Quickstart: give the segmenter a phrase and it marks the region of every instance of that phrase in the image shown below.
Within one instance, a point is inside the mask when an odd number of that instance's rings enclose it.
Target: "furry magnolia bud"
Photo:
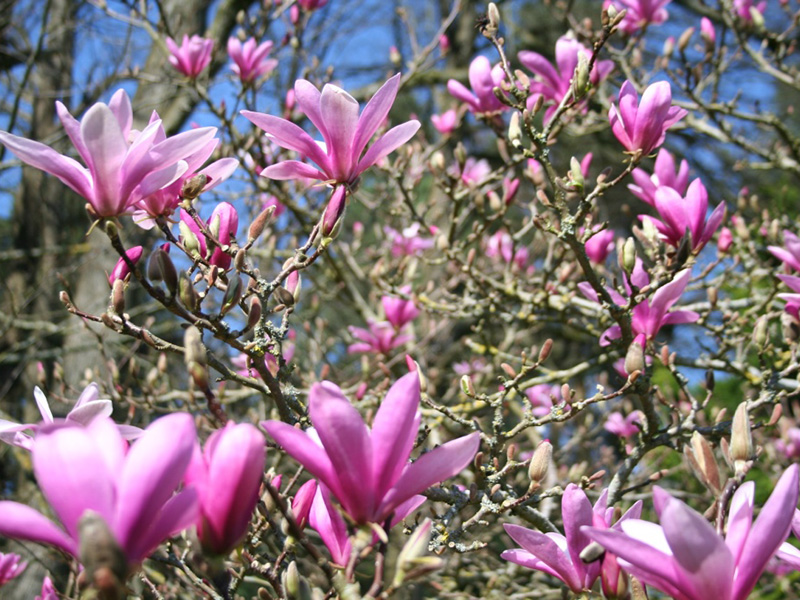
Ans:
[[[123,551],[118,544],[106,521],[96,512],[87,509],[81,517],[78,523],[79,551],[79,559],[84,568],[84,573],[90,584],[97,593],[97,598],[105,600],[122,600],[127,596],[124,592],[124,582],[127,578],[128,570],[127,560]]]
[[[532,486],[538,485],[543,481],[547,474],[552,457],[553,449],[552,444],[547,440],[543,440],[538,446],[534,452],[529,464],[528,473]]]

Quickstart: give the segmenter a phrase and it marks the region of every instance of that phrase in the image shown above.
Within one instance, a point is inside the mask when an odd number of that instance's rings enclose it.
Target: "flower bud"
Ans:
[[[113,282],[111,296],[111,307],[114,312],[119,315],[123,314],[125,307],[125,302],[124,291],[125,285],[122,280],[118,279]]]
[[[196,199],[200,194],[211,178],[204,174],[197,174],[183,182],[180,194],[182,198],[190,201]]]
[[[222,303],[221,311],[221,315],[225,315],[233,308],[237,306],[243,295],[245,287],[241,277],[237,274],[234,273],[229,279]]]
[[[692,468],[700,481],[710,489],[714,494],[719,495],[722,491],[722,485],[718,466],[709,443],[699,432],[696,431],[692,434],[690,446],[684,446],[684,452]]]
[[[769,340],[769,323],[766,315],[762,315],[756,322],[752,336],[752,341],[758,348],[763,349],[767,344]]]
[[[125,260],[121,256],[117,262],[109,277],[109,284],[113,285],[116,280],[126,280],[129,276],[131,272]],[[127,250],[125,253],[131,263],[135,265],[141,258],[143,251],[142,246],[136,246]]]
[[[153,281],[163,281],[170,294],[174,294],[178,286],[178,276],[177,271],[168,254],[163,248],[158,248],[151,256],[148,265],[148,278]]]
[[[252,295],[249,302],[246,330],[252,330],[259,322],[263,313],[263,306],[261,300],[257,295]]]
[[[325,208],[320,224],[320,229],[321,233],[324,238],[334,238],[338,232],[340,225],[346,206],[346,186],[338,186],[334,191],[328,203]]]
[[[426,518],[422,523],[418,525],[411,535],[398,556],[396,564],[397,566],[393,586],[399,586],[411,575],[417,577],[440,568],[443,564],[443,560],[438,557],[425,556],[431,535],[432,521]]]
[[[747,406],[747,402],[745,401],[738,405],[733,418],[731,429],[730,458],[733,462],[735,471],[737,475],[743,475],[749,468],[747,463],[754,458],[754,453],[752,437]]]
[[[577,158],[573,156],[570,161],[570,178],[573,185],[577,187],[581,190],[583,190],[585,183],[585,181],[580,162]],[[579,56],[583,56],[582,54]]]
[[[537,447],[530,461],[528,469],[528,475],[531,481],[531,486],[533,487],[539,484],[543,481],[547,474],[552,457],[553,449],[552,444],[547,440],[543,440]]]
[[[634,239],[630,237],[626,239],[623,247],[622,258],[622,264],[623,268],[628,275],[632,274],[636,264],[636,251]]]
[[[685,52],[693,35],[695,30],[694,27],[689,27],[682,33],[678,40],[677,47],[680,52]]]
[[[644,372],[646,367],[645,357],[646,337],[644,334],[638,334],[630,345],[627,351],[624,363],[624,368],[627,374],[631,374],[636,371]]]
[[[512,113],[509,124],[508,133],[508,137],[512,147],[517,148],[521,147],[522,133],[520,122],[520,113],[516,111]]]
[[[178,292],[179,298],[184,307],[191,312],[194,312],[198,310],[200,303],[200,299],[189,276],[183,271],[179,272]]]
[[[79,559],[85,570],[85,574],[88,580],[101,593],[100,598],[123,598],[123,582],[127,579],[128,567],[125,554],[119,545],[105,520],[96,511],[86,510],[78,521]]]
[[[587,92],[590,84],[589,61],[588,57],[581,51],[578,55],[578,63],[575,69],[571,84],[572,93],[576,101],[582,99]]]
[[[251,224],[248,231],[248,242],[251,243],[257,239],[262,233],[276,211],[276,205],[270,205],[261,212],[254,220]]]
[[[184,249],[190,257],[197,258],[203,258],[201,255],[201,247],[198,239],[196,235],[183,220],[178,222],[180,235]]]

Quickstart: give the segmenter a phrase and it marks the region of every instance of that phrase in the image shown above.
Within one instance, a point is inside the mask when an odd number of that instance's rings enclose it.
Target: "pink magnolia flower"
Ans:
[[[655,207],[659,214],[660,220],[645,216],[639,217],[643,219],[650,219],[666,242],[674,247],[678,247],[685,235],[689,232],[693,252],[699,252],[707,243],[719,227],[725,215],[726,207],[722,201],[707,218],[708,202],[707,192],[700,179],[696,179],[689,185],[685,198],[671,187],[660,187],[656,190],[655,199]]]
[[[247,531],[252,513],[259,498],[259,490],[264,472],[265,458],[265,438],[253,425],[228,422],[224,428],[216,430],[208,439],[202,453],[197,446],[185,477],[186,484],[197,491],[199,502],[199,514],[196,522],[198,537],[204,549],[218,555],[228,554],[241,540]]]
[[[0,131],[0,141],[23,162],[55,176],[87,201],[99,217],[115,217],[124,213],[140,200],[176,181],[188,168],[186,158],[211,141],[217,130],[213,127],[199,128],[165,139],[160,120],[154,120],[141,132],[132,137],[132,111],[129,98],[124,90],[118,90],[108,104],[97,103],[90,107],[80,122],[74,119],[60,102],[56,102],[57,112],[67,134],[87,167],[73,159],[62,155],[45,145]]]
[[[745,600],[754,588],[758,579],[789,533],[798,499],[798,465],[792,465],[783,474],[770,497],[753,524],[754,482],[746,482],[736,491],[730,505],[727,533],[724,539],[704,517],[660,488],[654,487],[654,503],[661,525],[635,519],[625,520],[619,530],[584,529],[585,534],[618,556],[620,566],[646,584],[654,587],[678,600]]]
[[[238,228],[238,214],[233,206],[226,202],[220,202],[215,208],[207,222],[208,229],[212,233],[216,233],[216,238],[219,243],[225,246],[230,245],[235,239]],[[207,258],[210,264],[215,265],[224,270],[229,269],[231,262],[231,256],[224,252],[219,246],[215,246],[213,252],[209,258],[208,253],[208,245],[205,235],[201,232],[200,227],[188,213],[181,211],[181,220],[196,237],[199,245],[200,256]]]
[[[531,110],[540,96],[552,104],[545,113],[545,121],[548,121],[566,95],[570,93],[571,85],[579,59],[579,55],[583,55],[587,60],[591,58],[592,52],[577,40],[567,36],[563,36],[556,42],[555,53],[555,67],[547,59],[539,53],[531,51],[522,51],[518,53],[518,58],[523,65],[537,76],[538,80],[531,83],[530,88],[531,94],[526,102]],[[613,68],[613,60],[602,60],[596,62],[590,76],[590,81],[593,86],[597,86],[600,82],[606,78]]]
[[[35,434],[41,428],[56,422],[46,397],[40,388],[34,387],[34,396],[37,406],[42,417],[41,423],[27,424],[19,424],[0,419],[0,441],[32,451]],[[64,419],[66,423],[87,426],[95,419],[101,417],[110,417],[113,410],[111,399],[99,399],[99,389],[97,384],[91,383],[83,390],[75,404]],[[117,426],[123,436],[130,440],[136,437],[141,433],[140,428],[124,425]],[[31,430],[34,435],[23,433]]]
[[[257,45],[255,38],[249,38],[243,45],[237,37],[230,37],[227,43],[227,49],[229,56],[234,63],[231,68],[239,77],[243,83],[250,83],[271,72],[277,67],[278,63],[277,59],[268,59],[267,57],[274,45],[272,41],[266,41]]]
[[[531,413],[534,417],[539,418],[549,415],[552,411],[553,407],[561,402],[561,393],[560,386],[548,384],[539,384],[525,389],[525,394],[531,405],[532,409]]]
[[[787,275],[778,275],[779,280],[780,279],[790,287],[794,293],[782,293],[777,296],[788,302],[787,303],[784,310],[796,319],[800,319],[800,277]]]
[[[476,159],[473,157],[468,157],[460,170],[457,163],[452,166],[452,172],[459,176],[464,183],[469,186],[473,186],[481,183],[487,175],[491,174],[491,167],[486,159]]]
[[[652,84],[645,89],[640,102],[638,94],[630,82],[626,81],[623,85],[618,96],[619,108],[614,104],[609,111],[609,119],[613,133],[627,151],[636,155],[648,155],[663,143],[667,130],[689,112],[673,105],[670,84],[663,81]]]
[[[668,19],[668,13],[665,8],[672,0],[615,0],[611,1],[607,0],[604,4],[605,7],[612,4],[620,11],[624,9],[628,11],[619,28],[626,33],[631,34],[648,25],[658,25],[664,22]]]
[[[13,553],[0,553],[0,586],[2,586],[18,576],[24,571],[28,563],[22,560],[21,556]]]
[[[710,19],[706,17],[702,17],[700,27],[701,35],[705,42],[713,47],[716,42],[716,32],[713,24]]]
[[[796,271],[800,271],[800,238],[788,230],[784,230],[783,240],[784,242],[784,247],[776,246],[768,246],[768,251],[777,258],[785,263],[785,265]]]
[[[416,318],[419,314],[419,310],[412,299],[407,300],[402,298],[390,296],[383,296],[381,300],[386,318],[398,331]],[[400,290],[400,292],[407,295],[411,294],[411,286],[403,286]]]
[[[131,567],[141,562],[164,540],[194,523],[197,515],[197,494],[193,488],[176,493],[191,459],[196,437],[193,419],[188,413],[167,415],[155,421],[129,449],[114,422],[106,418],[97,418],[84,428],[69,424],[53,425],[40,429],[33,443],[32,453],[33,469],[44,496],[63,525],[63,529],[29,506],[9,501],[0,502],[0,534],[7,537],[51,545],[77,557],[80,540],[78,526],[82,517],[91,511],[104,520]]]
[[[514,249],[515,244],[513,239],[509,233],[501,230],[492,235],[487,242],[485,252],[487,257],[494,258],[499,258],[521,270],[524,270],[528,263],[529,255],[527,248],[521,246]]]
[[[754,4],[753,0],[733,0],[733,9],[735,14],[740,18],[747,22],[751,22],[753,19],[751,9],[763,14],[767,6],[766,0],[764,0],[756,4]]]
[[[785,431],[784,436],[774,442],[775,449],[789,459],[796,459],[800,458],[800,428],[792,427]]]
[[[585,249],[587,256],[591,262],[597,265],[604,264],[608,256],[614,248],[615,234],[613,230],[609,229],[603,229],[592,236],[585,244]]]
[[[602,561],[585,564],[579,555],[592,541],[582,529],[593,526],[616,530],[629,519],[636,519],[641,515],[642,503],[638,501],[612,526],[614,508],[607,507],[607,489],[603,491],[593,507],[583,490],[574,484],[569,484],[563,493],[561,507],[565,535],[553,532],[543,533],[512,524],[505,524],[504,528],[510,537],[523,548],[506,550],[501,554],[502,558],[531,569],[542,571],[560,579],[576,594],[590,589],[598,578],[603,576],[603,588],[616,583],[619,573],[615,557],[609,553]]]
[[[196,176],[205,176],[207,180],[198,193],[203,193],[215,187],[230,177],[239,165],[238,159],[232,158],[222,158],[201,169],[202,165],[206,162],[218,145],[219,139],[212,139],[202,145],[198,145],[195,151],[185,157],[186,169],[184,173],[169,185],[143,198],[134,205],[133,221],[143,229],[149,230],[156,225],[155,219],[159,217],[169,217],[174,213],[182,199],[181,194],[186,181]],[[159,127],[158,139],[163,139],[165,135],[162,127]],[[154,112],[151,122],[158,117]]]
[[[637,410],[630,413],[626,418],[621,413],[616,411],[609,414],[603,426],[604,429],[620,437],[625,438],[631,437],[638,434],[641,429],[635,425],[642,422],[643,414]]]
[[[457,474],[469,464],[479,447],[480,435],[476,432],[446,443],[424,454],[412,463],[408,462],[420,425],[420,386],[418,373],[409,373],[397,381],[388,391],[376,414],[371,430],[337,386],[329,382],[313,384],[309,394],[309,415],[318,439],[285,423],[272,420],[262,423],[267,432],[331,492],[347,515],[357,524],[375,523],[382,525],[393,516],[406,515],[410,506],[417,507],[420,501],[419,494],[431,486]]]
[[[468,72],[468,77],[471,90],[455,79],[450,79],[447,84],[447,88],[450,94],[457,99],[467,104],[472,112],[478,114],[494,113],[507,110],[507,106],[500,102],[494,94],[493,89],[500,86],[505,77],[501,64],[492,67],[487,56],[478,56],[471,62]]]
[[[109,277],[109,284],[113,285],[115,281],[119,280],[124,281],[131,273],[129,268],[124,259],[120,257],[117,262]],[[141,258],[143,251],[142,246],[136,246],[129,249],[125,252],[126,255],[133,264],[136,264]]]
[[[677,170],[674,158],[670,152],[663,148],[658,151],[655,162],[654,172],[651,176],[641,168],[635,168],[631,174],[635,183],[628,185],[629,190],[636,196],[651,206],[655,206],[655,192],[660,187],[668,187],[673,189],[682,196],[686,192],[689,181],[689,163],[684,159]]]
[[[170,53],[169,60],[173,67],[183,74],[191,78],[195,78],[207,67],[211,60],[211,55],[215,41],[196,35],[190,36],[184,35],[180,47],[170,36],[166,40],[166,44]]]
[[[726,253],[730,249],[733,244],[733,235],[731,230],[727,227],[722,227],[719,234],[717,244],[717,248],[719,253]]]
[[[699,319],[699,314],[693,311],[679,310],[670,312],[671,308],[681,296],[689,282],[691,274],[690,269],[684,269],[673,280],[657,289],[651,297],[644,300],[634,307],[631,322],[631,327],[635,336],[642,334],[648,340],[653,340],[662,326],[670,324],[692,323]],[[649,276],[638,259],[631,275],[631,282],[640,290],[650,283]],[[614,325],[603,332],[600,341],[600,346],[606,346],[622,335],[619,325]],[[582,282],[577,285],[580,292],[588,299],[600,303],[597,294],[588,282]],[[606,288],[609,294],[617,306],[627,306],[627,299],[614,289]],[[631,290],[626,279],[624,281],[625,289],[630,296]]]
[[[458,112],[454,109],[449,109],[441,115],[437,115],[435,114],[431,116],[431,120],[436,130],[445,135],[452,133],[456,128],[458,124]]]
[[[283,161],[269,166],[262,172],[263,176],[273,179],[287,179],[308,178],[350,185],[355,183],[360,174],[409,140],[421,126],[415,119],[396,126],[383,135],[365,152],[368,143],[387,117],[399,89],[400,79],[399,73],[388,80],[370,100],[360,115],[358,102],[344,90],[332,84],[326,84],[321,93],[309,81],[298,79],[294,86],[297,104],[321,134],[325,143],[321,145],[294,123],[271,115],[242,110],[243,115],[268,134],[275,143],[284,148],[295,151],[314,162],[316,166],[294,160]]]
[[[419,223],[414,223],[400,232],[388,226],[384,227],[384,232],[392,243],[392,255],[396,257],[403,256],[411,256],[418,255],[424,251],[434,246],[434,240],[431,238],[424,238],[419,235],[421,227]]]
[[[45,576],[42,585],[41,591],[41,595],[36,596],[34,600],[60,600],[58,593],[52,581],[49,576]]]
[[[303,529],[308,522],[310,514],[317,490],[317,484],[316,480],[311,479],[300,487],[292,500],[292,513],[298,526]]]
[[[368,320],[368,329],[351,326],[347,328],[352,336],[359,341],[348,346],[347,353],[370,353],[388,356],[392,350],[407,343],[413,339],[412,335],[399,333],[393,324],[387,321],[379,322]]]

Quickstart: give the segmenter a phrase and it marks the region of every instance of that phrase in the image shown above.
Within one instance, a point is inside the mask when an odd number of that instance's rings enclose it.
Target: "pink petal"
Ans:
[[[435,484],[443,481],[461,472],[472,460],[480,445],[480,434],[476,432],[444,444],[424,454],[413,463],[408,465],[399,479],[384,498],[378,512],[382,515],[387,515],[397,506],[412,496],[420,493]]]
[[[269,166],[261,172],[261,176],[271,179],[278,180],[305,179],[312,179],[327,180],[329,176],[309,164],[294,160],[280,162]]]
[[[190,488],[182,491],[168,500],[158,514],[146,526],[146,530],[139,533],[136,539],[132,540],[131,544],[127,549],[128,559],[133,562],[140,562],[154,551],[162,542],[195,524],[199,515],[199,504],[196,490]]]
[[[510,537],[532,556],[548,567],[550,572],[566,583],[572,591],[579,593],[583,588],[583,583],[568,555],[547,535],[513,524],[504,524],[504,528]],[[503,558],[516,562],[517,555],[503,552]],[[518,564],[526,565],[521,560]]]
[[[150,425],[132,447],[118,476],[118,493],[119,501],[113,527],[121,547],[125,549],[135,549],[141,540],[140,536],[146,531],[154,516],[159,512],[181,482],[191,459],[196,437],[193,418],[187,413],[177,413],[160,418]]]
[[[356,170],[360,173],[376,163],[412,138],[420,127],[419,121],[412,120],[395,127],[379,138],[369,149],[359,163]]]
[[[126,209],[124,203],[126,199],[121,197],[121,166],[128,150],[128,145],[114,113],[105,104],[95,104],[87,112],[81,122],[81,135],[91,159],[88,165],[94,182],[94,209],[102,216],[116,216]]]
[[[329,161],[333,175],[339,181],[349,181],[356,161],[353,157],[354,151],[354,141],[359,115],[359,106],[357,101],[344,90],[331,84],[326,84],[323,88],[320,100],[320,110],[327,132],[325,139]]]
[[[77,539],[79,520],[86,510],[92,510],[98,513],[110,524],[113,513],[115,498],[114,472],[110,471],[103,455],[103,450],[87,430],[81,427],[60,425],[40,429],[35,437],[32,454],[33,466],[37,481],[43,493],[71,537]]]
[[[397,480],[406,466],[419,428],[420,418],[419,410],[420,390],[419,377],[417,373],[409,373],[401,378],[390,388],[377,413],[373,422],[371,438],[372,442],[374,479],[377,498],[382,498]]]
[[[324,382],[313,385],[309,394],[309,415],[335,471],[339,484],[339,492],[336,497],[351,517],[359,523],[368,522],[373,515],[376,501],[375,494],[375,483],[373,479],[373,455],[370,434],[359,413],[344,396],[338,386],[329,382]]]
[[[305,79],[300,79],[295,82],[294,88],[296,101],[299,108],[303,112],[322,135],[324,139],[328,139],[326,127],[320,111],[321,92],[315,86]]]
[[[329,163],[328,158],[317,143],[301,128],[287,120],[270,115],[249,111],[244,111],[240,113],[261,129],[266,132],[272,141],[284,148],[296,151],[312,160],[322,169],[326,169]]]
[[[61,549],[75,557],[78,552],[78,545],[75,539],[71,538],[51,521],[29,506],[14,502],[0,501],[0,535],[14,539],[30,540],[34,542],[48,544]]]
[[[352,158],[353,162],[357,162],[369,141],[387,117],[396,97],[400,83],[400,73],[389,79],[368,102],[359,118],[353,141],[353,147]]]
[[[727,523],[726,543],[734,558],[734,562],[738,564],[752,525],[755,487],[754,482],[749,481],[742,484],[736,491],[731,501]]]
[[[582,489],[574,484],[569,484],[565,490],[562,499],[562,513],[565,536],[569,553],[574,569],[580,580],[584,580],[586,568],[580,558],[580,553],[590,542],[590,538],[579,529],[583,526],[591,526],[593,522],[593,511],[592,506],[585,493]]]

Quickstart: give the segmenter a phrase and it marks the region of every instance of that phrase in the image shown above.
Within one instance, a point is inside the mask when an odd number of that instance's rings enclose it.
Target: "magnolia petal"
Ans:
[[[551,573],[566,583],[572,591],[579,593],[583,588],[583,581],[572,563],[570,558],[553,539],[546,535],[514,524],[504,524],[504,528],[508,535],[525,550],[549,568]]]
[[[163,541],[192,526],[197,522],[199,515],[199,504],[196,489],[189,488],[177,494],[168,500],[155,518],[151,522],[145,533],[140,533],[131,543],[127,551],[128,559],[132,562],[140,562],[154,551]]]
[[[419,428],[420,416],[419,412],[420,394],[419,377],[417,373],[409,373],[397,381],[388,391],[373,421],[371,437],[372,443],[374,480],[377,498],[382,498],[398,479],[406,466]]]
[[[127,140],[129,137],[133,121],[132,107],[129,96],[123,89],[119,89],[112,97],[108,104],[109,108],[117,120],[123,135],[123,138]]]
[[[94,183],[94,201],[91,205],[100,216],[117,216],[126,208],[123,204],[127,198],[121,197],[121,167],[128,150],[128,145],[116,117],[106,105],[99,103],[89,109],[81,121],[81,135],[91,159],[88,164]]]
[[[728,515],[727,526],[726,543],[732,554],[736,563],[738,564],[752,525],[755,487],[754,482],[749,481],[742,484],[736,491],[731,501]]]
[[[303,156],[312,159],[321,169],[328,169],[329,161],[325,153],[316,142],[302,128],[291,122],[281,118],[261,113],[249,111],[242,111],[241,114],[261,129],[266,132],[269,138],[281,147],[298,152]]]
[[[51,545],[77,557],[78,547],[77,542],[51,521],[29,506],[14,502],[0,501],[0,535],[10,538],[25,540]]]
[[[196,436],[193,418],[187,413],[177,413],[160,418],[150,425],[130,449],[118,478],[118,497],[124,499],[118,505],[113,528],[122,549],[136,548],[139,538],[172,495],[182,480],[190,461],[196,440]]]
[[[354,176],[353,167],[358,160],[354,157],[354,149],[353,144],[359,119],[359,106],[357,101],[346,91],[332,84],[326,84],[323,88],[320,100],[320,112],[326,127],[327,135],[325,139],[332,175],[339,181],[348,181]]]
[[[294,160],[280,162],[269,166],[261,172],[261,176],[271,179],[276,180],[307,179],[315,179],[326,180],[329,176],[309,164]]]
[[[343,567],[348,564],[351,552],[351,545],[344,520],[337,510],[331,504],[328,491],[318,485],[309,515],[309,523],[319,534],[331,554],[334,563]]]
[[[737,575],[733,590],[733,600],[744,600],[751,592],[769,560],[788,536],[798,501],[799,487],[798,464],[792,464],[782,475],[769,498],[762,508],[747,537],[747,541],[740,556]]]
[[[584,526],[591,526],[593,522],[593,508],[584,491],[575,484],[569,484],[562,495],[562,513],[565,537],[567,541],[567,546],[573,567],[582,583],[586,573],[586,567],[580,557],[580,552],[592,541],[580,528]]]
[[[34,397],[41,416],[44,423],[52,423],[54,419],[47,399],[42,390],[37,386],[34,387]]]
[[[369,430],[358,412],[335,384],[328,382],[313,385],[309,394],[309,414],[312,423],[330,460],[339,483],[339,490],[334,493],[347,512],[356,522],[363,523],[371,521],[377,499],[375,495],[375,483],[373,479],[373,452]]]
[[[396,97],[399,88],[401,75],[397,74],[385,82],[378,91],[374,94],[365,107],[358,121],[352,145],[352,162],[357,163],[366,145],[387,117]]]
[[[445,480],[459,473],[471,462],[480,445],[480,434],[476,432],[444,444],[423,455],[413,463],[407,466],[400,478],[384,498],[378,512],[382,515],[388,514],[397,506],[409,498],[424,491],[429,487]]]
[[[300,79],[295,82],[294,88],[296,101],[299,108],[303,112],[322,135],[324,139],[328,139],[327,131],[320,109],[321,92],[310,82],[304,79]]]
[[[447,85],[448,92],[456,99],[466,103],[476,112],[480,111],[480,107],[474,94],[460,82],[454,79],[449,79]]]
[[[394,127],[382,136],[372,145],[358,164],[356,170],[359,174],[392,152],[400,146],[410,140],[416,133],[420,127],[419,121],[412,120]]]
[[[212,163],[208,166],[200,171],[199,174],[207,176],[209,180],[202,190],[207,191],[215,187],[230,177],[239,166],[239,160],[232,158],[223,158]]]

